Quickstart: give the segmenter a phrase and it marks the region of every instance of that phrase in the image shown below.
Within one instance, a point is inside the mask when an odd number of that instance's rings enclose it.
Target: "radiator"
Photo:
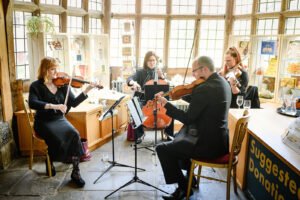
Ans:
[[[188,107],[189,107],[189,103],[188,103],[185,101],[181,100],[177,100],[175,106],[179,109],[186,111],[187,111]]]
[[[122,80],[113,80],[112,83],[112,90],[114,90],[118,92],[123,93],[123,87],[124,81]]]

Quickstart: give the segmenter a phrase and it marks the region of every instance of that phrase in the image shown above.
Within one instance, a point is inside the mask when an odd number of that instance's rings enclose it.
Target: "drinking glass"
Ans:
[[[244,106],[243,104],[244,109],[248,109],[247,110],[251,108],[251,100],[244,100]]]
[[[239,107],[243,105],[243,96],[242,95],[238,95],[236,101],[237,104],[239,109],[241,108]]]
[[[296,107],[296,98],[292,97],[294,96],[289,96],[288,98],[287,96],[286,106],[285,113],[289,115],[296,115],[297,112]]]
[[[102,155],[102,162],[104,163],[104,167],[107,168],[109,165],[108,160],[109,162],[109,157],[107,152],[104,152]]]

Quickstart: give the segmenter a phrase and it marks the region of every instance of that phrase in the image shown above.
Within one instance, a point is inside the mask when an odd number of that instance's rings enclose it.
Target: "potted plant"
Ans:
[[[49,33],[55,32],[54,25],[52,21],[49,17],[33,16],[28,20],[28,21],[26,25],[27,27],[28,33],[32,36],[37,36],[37,34],[43,32]]]

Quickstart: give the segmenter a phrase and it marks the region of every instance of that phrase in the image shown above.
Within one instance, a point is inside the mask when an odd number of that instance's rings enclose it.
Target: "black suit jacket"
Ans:
[[[173,151],[189,155],[192,157],[211,158],[219,157],[228,153],[229,147],[228,124],[228,113],[231,101],[231,89],[226,80],[217,73],[213,73],[205,82],[196,86],[191,95],[189,109],[185,111],[178,109],[170,103],[166,103],[165,107],[167,110],[166,114],[180,121],[184,124],[185,128],[191,125],[197,129],[195,140],[196,140],[187,145],[187,143],[176,139],[167,144]]]

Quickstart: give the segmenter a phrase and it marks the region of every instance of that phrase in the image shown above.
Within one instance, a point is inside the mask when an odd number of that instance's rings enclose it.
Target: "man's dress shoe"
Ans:
[[[193,188],[197,188],[197,178],[196,180],[195,176],[193,176],[192,181],[191,187]],[[187,183],[188,185],[189,176],[189,174],[185,176],[186,181],[187,179]]]
[[[185,198],[187,194],[187,191],[182,189],[178,187],[171,195],[166,196],[162,196],[163,199],[166,200],[181,200]],[[193,195],[193,191],[191,189],[190,194],[190,196]]]

